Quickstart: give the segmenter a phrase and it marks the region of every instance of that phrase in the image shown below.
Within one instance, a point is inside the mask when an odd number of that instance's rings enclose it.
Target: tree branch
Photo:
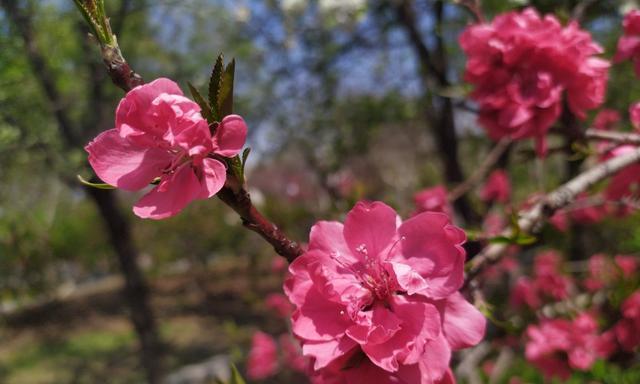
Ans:
[[[476,186],[483,180],[484,180],[502,156],[511,146],[513,140],[509,138],[503,138],[496,144],[473,174],[465,181],[454,188],[448,195],[448,200],[451,202],[456,200],[467,193]]]
[[[447,75],[448,60],[445,43],[442,32],[444,17],[444,2],[440,0],[434,2],[432,15],[435,20],[433,33],[435,40],[435,47],[431,51],[422,35],[415,14],[413,0],[403,0],[394,6],[397,22],[406,32],[409,38],[409,42],[420,64],[420,77],[423,84],[425,99],[430,95],[431,88],[446,89],[451,85]],[[449,185],[456,185],[463,182],[465,178],[458,156],[458,139],[456,133],[453,104],[450,98],[440,96],[436,94],[433,100],[426,100],[425,105],[425,111],[426,119],[430,124],[437,146],[439,156],[443,164],[443,177]],[[479,217],[466,197],[462,194],[454,202],[455,209],[468,223],[479,222]]]
[[[607,141],[620,144],[633,144],[640,145],[640,134],[633,133],[619,132],[615,132],[592,129],[586,130],[586,137],[587,139]]]
[[[586,191],[590,187],[630,165],[640,161],[640,147],[632,152],[624,155],[615,157],[588,170],[572,179],[547,195],[529,209],[520,213],[518,223],[520,231],[527,233],[537,232],[544,221],[553,215],[557,210],[570,204],[579,193]],[[490,244],[483,251],[470,261],[465,285],[469,284],[484,268],[500,259],[508,248],[510,244]],[[507,229],[500,234],[509,238],[515,235],[513,229]]]

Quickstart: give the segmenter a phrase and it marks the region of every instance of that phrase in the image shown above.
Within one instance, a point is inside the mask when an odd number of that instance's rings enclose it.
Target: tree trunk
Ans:
[[[125,280],[124,298],[129,308],[129,314],[140,343],[141,354],[140,358],[149,384],[157,384],[161,381],[162,371],[160,342],[148,296],[148,290],[142,274],[137,263],[137,252],[134,245],[129,224],[118,208],[116,196],[113,191],[86,188],[86,192],[96,205],[108,232],[110,243],[117,255],[120,268]],[[0,4],[4,9],[9,19],[25,44],[25,54],[32,69],[34,76],[41,86],[50,105],[66,148],[76,148],[83,145],[79,129],[72,120],[63,100],[63,95],[57,87],[54,76],[44,56],[37,45],[32,24],[33,14],[33,5],[30,1],[25,5],[15,0],[0,0]],[[103,94],[94,86],[90,95],[95,99],[91,100],[92,105],[100,105],[103,100],[96,100]],[[98,111],[87,111],[96,114],[85,120],[92,121],[99,115]]]
[[[110,241],[118,257],[119,266],[125,279],[124,296],[129,308],[129,315],[139,339],[140,343],[142,364],[146,374],[148,383],[155,384],[160,382],[162,373],[161,364],[161,347],[153,314],[150,304],[148,289],[140,269],[136,261],[138,253],[132,240],[130,226],[124,215],[119,211],[115,191],[86,187],[86,191],[98,208],[107,230]]]

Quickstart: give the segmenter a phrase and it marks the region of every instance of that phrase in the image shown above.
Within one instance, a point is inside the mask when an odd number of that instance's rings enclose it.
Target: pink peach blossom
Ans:
[[[632,10],[626,14],[623,20],[624,34],[618,41],[617,50],[613,61],[617,63],[627,60],[633,60],[635,71],[637,76],[640,76],[640,10]]]
[[[285,295],[278,293],[272,293],[267,296],[265,300],[265,304],[267,308],[272,310],[284,319],[288,319],[291,315],[293,311],[293,307]]]
[[[273,337],[265,333],[259,331],[253,334],[251,350],[250,350],[247,362],[247,377],[253,380],[258,380],[267,378],[277,373],[278,367],[277,345]]]
[[[212,137],[207,121],[202,118],[199,105],[184,96],[177,84],[168,79],[161,78],[134,88],[121,100],[116,111],[116,127],[100,134],[84,148],[89,154],[89,162],[98,176],[107,183],[128,191],[141,190],[159,177],[159,183],[135,204],[133,212],[141,218],[162,219],[175,215],[193,200],[209,198],[217,193],[224,185],[226,178],[226,165],[212,155],[233,158],[242,148],[246,139],[247,128],[242,118],[235,115],[225,116]]]
[[[629,114],[630,120],[633,126],[636,131],[640,130],[640,102],[636,102],[632,104],[631,104],[629,108]]]
[[[640,291],[635,291],[622,303],[621,310],[623,318],[615,325],[615,331],[618,341],[624,350],[632,351],[640,345]]]
[[[554,251],[546,251],[537,255],[534,261],[534,277],[533,284],[537,292],[547,296],[555,300],[561,300],[567,298],[572,285],[572,280],[561,273],[561,255]]]
[[[442,213],[426,212],[416,215],[403,223],[392,208],[380,202],[360,202],[349,212],[344,223],[320,221],[311,229],[309,249],[289,266],[290,275],[285,283],[285,292],[296,308],[292,318],[292,331],[302,342],[303,354],[314,359],[314,372],[323,382],[348,383],[434,383],[446,376],[451,351],[476,345],[483,338],[486,320],[458,291],[463,282],[464,250],[461,246],[465,239],[464,232],[450,224],[448,217]]]
[[[535,138],[539,155],[546,152],[545,135],[560,116],[565,99],[571,112],[580,119],[585,119],[586,111],[599,107],[604,100],[609,63],[595,56],[603,52],[602,48],[593,41],[589,33],[581,29],[576,21],[564,26],[552,15],[540,16],[532,7],[519,12],[509,12],[499,15],[490,23],[475,24],[467,27],[460,37],[461,47],[468,57],[464,79],[475,86],[472,96],[480,105],[479,123],[486,129],[489,136],[495,140],[505,137],[516,139]]]
[[[527,340],[525,353],[526,359],[540,369],[546,377],[558,377],[566,380],[571,374],[571,370],[588,370],[598,358],[606,358],[611,351],[609,347],[610,335],[602,336],[598,334],[597,321],[591,313],[581,313],[572,321],[561,319],[544,320],[538,325],[530,325],[526,330]]]
[[[604,192],[604,196],[607,201],[614,202],[621,205],[617,206],[613,213],[622,216],[630,214],[633,210],[632,206],[625,204],[625,200],[630,199],[632,200],[640,197],[640,164],[633,164],[623,169],[617,173],[610,179],[609,183]],[[608,152],[602,159],[603,161],[612,157],[621,156],[635,150],[635,147],[630,145],[622,145]]]
[[[511,186],[508,175],[504,170],[499,169],[492,172],[482,190],[480,196],[483,201],[495,201],[501,203],[506,203],[509,201],[511,194]]]
[[[302,355],[302,351],[298,342],[289,334],[282,334],[279,338],[279,344],[283,354],[283,360],[287,367],[297,372],[307,373],[310,367],[310,361]]]
[[[588,225],[598,223],[609,213],[608,209],[603,203],[596,201],[592,201],[591,197],[586,192],[582,192],[576,196],[576,198],[572,205],[568,208],[556,211],[550,219],[550,223],[558,230],[564,232],[568,230],[570,222],[584,224]]]
[[[442,186],[437,186],[425,189],[415,194],[414,198],[414,202],[416,209],[415,214],[426,212],[441,212],[451,217],[453,211],[448,201],[446,188]]]
[[[513,306],[518,307],[527,306],[532,309],[538,309],[542,305],[542,301],[536,288],[530,278],[522,276],[518,279],[511,291],[510,297],[510,301]]]
[[[616,255],[614,258],[615,263],[620,269],[624,278],[629,278],[633,276],[637,270],[638,266],[638,260],[636,256],[628,255]]]
[[[621,118],[620,114],[616,110],[610,109],[602,109],[595,117],[593,123],[593,128],[599,130],[604,130],[609,131],[614,129],[616,125],[620,122]]]

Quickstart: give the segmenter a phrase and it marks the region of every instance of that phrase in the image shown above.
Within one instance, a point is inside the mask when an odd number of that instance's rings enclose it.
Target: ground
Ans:
[[[99,383],[109,377],[109,383],[136,383],[143,379],[138,365],[136,338],[127,317],[120,289],[121,283],[113,283],[97,292],[75,295],[71,298],[42,304],[28,310],[19,311],[6,318],[0,328],[0,384]],[[150,279],[153,305],[165,346],[167,371],[174,371],[183,365],[201,362],[217,354],[227,354],[242,367],[253,331],[259,328],[275,335],[286,331],[286,325],[263,306],[261,298],[270,292],[279,292],[281,283],[280,278],[264,271],[250,272],[246,262],[227,259],[206,270],[198,269],[176,274],[162,275]]]

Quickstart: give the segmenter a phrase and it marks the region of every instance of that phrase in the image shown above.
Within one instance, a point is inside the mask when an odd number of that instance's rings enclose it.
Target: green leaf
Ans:
[[[209,82],[208,94],[209,98],[209,103],[213,108],[214,114],[218,120],[221,118],[219,104],[220,106],[220,101],[219,97],[223,79],[224,63],[224,59],[223,54],[220,54],[217,59],[212,71],[211,76]]]
[[[243,183],[244,182],[244,178],[243,169],[244,169],[243,164],[239,156],[235,156],[235,157],[228,159],[227,162],[234,175],[236,176],[239,181]]]
[[[84,185],[95,188],[100,189],[109,190],[116,189],[116,187],[109,184],[103,183],[95,183],[88,181],[81,176],[77,174],[77,179]]]
[[[530,245],[536,242],[537,240],[538,239],[534,236],[525,234],[520,234],[520,235],[516,237],[513,239],[515,244],[520,245]]]
[[[209,123],[213,123],[216,119],[210,104],[204,98],[198,90],[188,81],[188,86],[190,90],[192,97],[201,108],[201,112],[203,116]]]
[[[222,77],[221,86],[218,97],[218,105],[221,118],[233,114],[234,90],[235,62],[235,59],[232,59],[225,69],[224,73]]]
[[[508,237],[504,236],[495,236],[497,237],[490,238],[489,241],[490,243],[497,244],[510,244],[512,243],[512,239]]]
[[[242,180],[244,180],[244,176],[246,164],[248,157],[251,151],[251,148],[247,147],[248,148],[245,148],[242,154],[241,161],[241,174]]]
[[[231,367],[231,376],[229,384],[246,384],[245,380],[243,379],[236,366],[232,362]]]
[[[503,236],[497,236],[489,239],[489,243],[500,244],[528,245],[535,243],[537,240],[537,238],[533,236],[521,233],[520,233],[511,237]]]

